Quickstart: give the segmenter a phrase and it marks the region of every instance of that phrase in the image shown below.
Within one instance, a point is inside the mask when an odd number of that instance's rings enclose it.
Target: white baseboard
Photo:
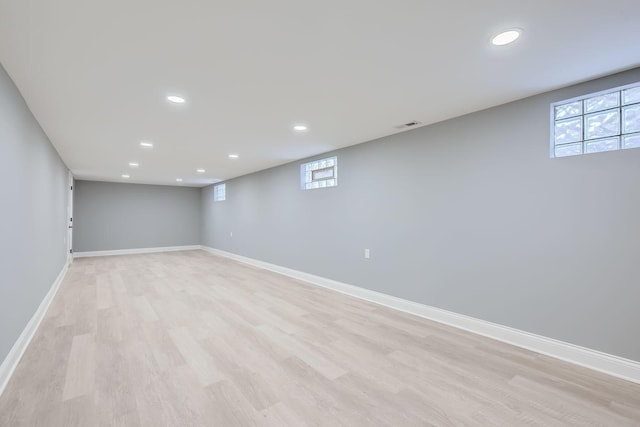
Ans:
[[[34,336],[58,290],[68,270],[69,262],[67,262],[55,280],[50,289],[17,340],[0,366],[0,394],[1,396],[23,355]]]
[[[140,254],[166,252],[178,251],[195,250],[201,249],[201,245],[191,245],[189,246],[178,246],[164,247],[144,248],[113,250],[78,252],[74,252],[73,256],[76,258],[121,255]]]
[[[278,273],[362,299],[484,336],[601,372],[636,383],[640,383],[640,362],[634,361],[561,341],[512,328],[433,307],[314,275],[208,247],[202,245],[202,249],[213,254],[222,256]]]

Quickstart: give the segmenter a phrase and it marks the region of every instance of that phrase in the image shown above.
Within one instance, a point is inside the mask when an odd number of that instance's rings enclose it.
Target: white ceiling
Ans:
[[[640,0],[547,0],[525,1],[501,0],[326,0],[309,2],[298,0],[169,0],[0,0],[0,59],[61,156],[78,179],[122,181],[121,173],[131,174],[129,182],[175,184],[177,176],[184,179],[183,185],[202,186],[216,179],[227,179],[398,132],[393,126],[414,120],[427,124],[640,65],[637,44],[640,39]],[[523,28],[523,36],[513,45],[497,47],[488,44],[493,34],[511,27]],[[177,93],[188,100],[184,105],[169,104],[164,97]],[[302,135],[292,131],[293,124],[308,123],[309,131]],[[140,140],[154,141],[154,150],[141,150]],[[139,161],[140,168],[130,169],[129,161]],[[231,152],[241,155],[236,161],[227,157]],[[206,168],[206,174],[196,174],[195,168]]]

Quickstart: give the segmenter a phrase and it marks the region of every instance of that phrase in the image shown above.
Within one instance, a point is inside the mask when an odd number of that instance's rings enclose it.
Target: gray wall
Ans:
[[[67,256],[67,190],[68,170],[33,116],[19,92],[1,65],[0,67],[0,308],[0,363],[2,362],[37,309],[65,264]]]
[[[201,192],[199,188],[85,181],[76,181],[74,196],[74,252],[145,248],[190,245],[199,245],[201,236],[201,217],[200,202]]]
[[[636,329],[640,322],[640,261],[640,149],[553,159],[549,158],[549,103],[640,80],[640,68],[629,72],[555,91],[404,133],[330,153],[339,156],[339,187],[306,191],[299,190],[299,162],[227,181],[227,201],[212,202],[212,187],[203,188],[203,244],[212,247],[299,270],[639,361],[640,347]],[[363,248],[371,248],[371,259],[364,260]]]

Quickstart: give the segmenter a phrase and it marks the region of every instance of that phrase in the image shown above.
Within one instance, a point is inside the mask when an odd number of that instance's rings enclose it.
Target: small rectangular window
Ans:
[[[226,184],[219,184],[214,186],[214,201],[218,202],[226,200]]]
[[[640,143],[640,82],[630,85],[555,103],[551,105],[551,157],[561,157],[638,147]]]
[[[310,189],[323,188],[337,186],[337,157],[333,157],[306,163],[301,165],[301,188],[306,190]]]

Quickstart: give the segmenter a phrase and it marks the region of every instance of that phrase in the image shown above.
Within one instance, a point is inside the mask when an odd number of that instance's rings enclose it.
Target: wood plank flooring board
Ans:
[[[185,360],[187,365],[193,370],[201,384],[205,386],[221,381],[225,378],[224,374],[217,368],[214,360],[201,346],[185,326],[180,328],[171,329],[167,332]]]
[[[306,342],[312,343],[321,347],[330,345],[342,336],[341,329],[332,322],[326,323],[321,321],[317,321],[305,315],[296,317],[296,322],[299,330],[295,331],[295,335]]]
[[[470,379],[459,376],[455,382],[449,380],[450,372],[446,375],[442,373],[442,366],[432,367],[429,363],[425,363],[404,353],[394,352],[390,357],[405,364],[406,368],[418,367],[419,372],[418,376],[425,379],[398,392],[401,395],[411,395],[413,399],[422,396],[419,400],[427,402],[436,407],[431,409],[435,414],[440,414],[443,420],[450,419],[456,419],[458,423],[476,424],[477,417],[481,416],[485,424],[494,419],[510,425],[521,425],[518,415],[521,411],[516,402],[512,401],[512,395],[506,390],[501,388],[495,389],[486,386],[484,382]],[[464,413],[459,413],[458,408],[465,407]],[[412,405],[408,410],[414,410]]]
[[[95,387],[94,400],[97,410],[97,417],[100,424],[107,424],[113,419],[125,417],[129,414],[138,412],[135,402],[134,387],[130,380],[132,373],[129,369],[126,358],[121,350],[118,346],[114,346],[108,343],[98,343],[96,348],[97,352],[96,357],[96,368],[97,372],[109,372],[109,376],[103,375],[97,376]]]
[[[260,414],[251,405],[238,390],[236,386],[229,381],[225,380],[206,387],[211,400],[215,407],[216,420],[212,420],[212,425],[229,426],[259,426]]]
[[[111,284],[110,279],[108,273],[101,273],[96,276],[96,304],[98,310],[109,308],[113,305]]]
[[[312,346],[308,345],[295,337],[291,336],[275,327],[268,325],[261,325],[258,329],[272,342],[281,347],[281,349],[291,352],[291,355],[299,358],[327,378],[331,380],[335,379],[347,373],[342,367],[326,358],[317,351],[314,350]]]
[[[582,425],[604,426],[613,425],[622,427],[639,425],[634,421],[630,421],[625,417],[610,410],[605,406],[595,404],[595,402],[583,399],[571,393],[564,393],[559,390],[528,378],[517,375],[509,381],[509,384],[515,386],[523,395],[534,397],[543,402],[546,408],[550,408],[559,415],[567,416],[569,420],[574,421]],[[572,409],[567,411],[566,407],[571,407]],[[594,411],[594,407],[599,409]],[[564,414],[569,412],[568,416]]]
[[[340,388],[340,384],[324,375],[315,368],[306,363],[304,359],[293,356],[285,361],[284,366],[289,377],[298,379],[298,381],[290,381],[284,386],[290,388],[290,394],[297,396],[304,396],[307,402],[320,408],[328,414],[332,416],[328,419],[337,420],[346,425],[385,425],[381,420],[374,417],[370,410],[371,405],[367,405],[362,400],[358,400],[355,393]]]
[[[91,334],[85,334],[81,335],[76,335],[73,339],[70,356],[67,365],[67,369],[62,400],[65,401],[76,397],[83,396],[93,393],[94,388],[96,367],[95,365],[96,357],[96,347],[95,336]]]
[[[55,423],[57,422],[66,427],[83,427],[95,424],[98,418],[97,413],[97,407],[91,394],[86,394],[67,400],[65,400],[63,404],[61,413],[59,415],[59,419],[55,421],[51,420]]]
[[[281,402],[280,402],[267,408],[261,411],[260,425],[270,427],[295,426],[305,427],[311,425],[310,423],[306,422],[304,416],[300,416],[288,406]]]
[[[216,337],[205,340],[200,343],[209,353],[215,361],[216,365],[223,371],[230,382],[235,385],[246,401],[250,403],[255,410],[260,411],[269,407],[279,402],[278,391],[278,383],[284,371],[277,364],[276,359],[270,359],[267,354],[258,359],[251,360],[250,356],[256,350],[253,348],[245,349],[234,346],[231,337]],[[243,363],[237,363],[240,359]]]
[[[431,321],[201,251],[188,251],[76,259],[71,267],[39,329],[0,399],[0,427],[42,426],[152,427],[161,426],[502,426],[640,426],[640,386],[625,381]]]
[[[133,412],[126,414],[110,418],[112,419],[102,422],[98,427],[143,427],[140,422],[137,412]]]
[[[293,318],[296,318],[305,315],[309,313],[309,311],[301,308],[298,305],[287,302],[285,299],[276,297],[272,295],[267,294],[263,291],[259,291],[254,293],[259,299],[266,302],[269,308],[272,308],[278,312]]]
[[[122,294],[126,293],[126,288],[120,269],[113,269],[108,272],[109,276],[109,282],[112,289],[114,293],[118,294]]]
[[[392,393],[396,393],[407,387],[408,383],[381,360],[381,355],[372,359],[366,356],[362,356],[359,352],[348,349],[339,349],[337,345],[329,349],[323,349],[322,352],[327,357],[339,358],[341,365],[345,367],[349,373],[357,376],[367,381],[375,387]]]
[[[624,416],[629,419],[640,420],[640,407],[620,402],[614,401],[609,404],[611,409],[611,410]]]
[[[165,371],[177,368],[186,364],[185,360],[175,343],[171,338],[168,330],[158,321],[153,322],[145,322],[141,327],[141,341],[147,342],[153,358],[156,364],[161,371]]]
[[[247,371],[252,372],[261,373],[267,378],[274,380],[281,377],[284,373],[280,362],[291,356],[289,352],[284,351],[273,343],[264,338],[261,334],[245,329],[245,332],[234,337],[230,336],[219,336],[201,341],[201,345],[211,354],[214,359],[223,362],[226,366],[239,367]]]
[[[267,381],[260,373],[242,369],[235,369],[228,372],[233,384],[236,384],[242,395],[252,406],[255,410],[260,411],[265,409],[279,402],[279,398],[272,382]]]
[[[389,356],[409,367],[417,368],[421,375],[426,375],[430,380],[428,384],[423,383],[413,387],[417,390],[422,390],[421,385],[426,385],[430,387],[434,385],[439,389],[448,391],[469,403],[479,404],[491,411],[498,410],[502,413],[506,414],[518,409],[518,401],[513,399],[514,394],[507,388],[503,386],[504,380],[490,372],[478,371],[465,364],[448,364],[438,357],[432,358],[423,354],[420,358],[398,351]]]
[[[150,304],[147,298],[143,295],[133,297],[133,304],[135,308],[135,312],[138,314],[140,322],[151,322],[159,320],[159,318],[156,312]]]
[[[386,387],[384,383],[374,381],[372,377],[366,377],[354,372],[349,372],[349,374],[342,376],[335,381],[342,389],[355,395],[357,400],[362,401],[368,412],[371,412],[373,418],[380,421],[377,423],[381,425],[398,426],[419,426],[432,425],[432,423],[426,421],[424,415],[417,412],[420,411],[407,411],[405,407],[406,399],[397,393],[393,392]]]

